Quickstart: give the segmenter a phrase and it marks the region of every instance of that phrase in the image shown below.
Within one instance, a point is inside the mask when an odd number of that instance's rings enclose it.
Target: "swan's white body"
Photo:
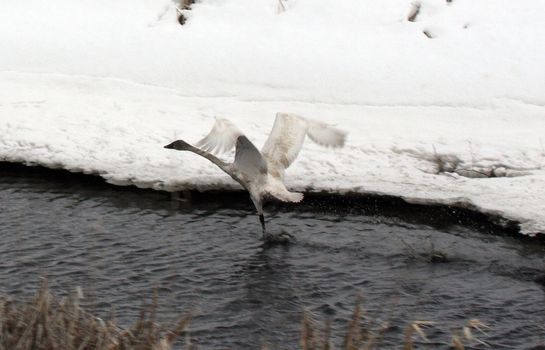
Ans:
[[[289,191],[284,184],[284,173],[297,157],[302,147],[306,134],[314,142],[323,146],[334,147],[342,147],[345,142],[346,133],[324,123],[312,120],[288,113],[277,113],[273,128],[261,151],[256,148],[239,129],[226,119],[218,118],[209,134],[196,144],[197,148],[190,145],[181,140],[176,141],[164,147],[191,151],[209,159],[238,182],[248,191],[257,211],[264,229],[264,222],[262,206],[264,198],[271,196],[286,202],[300,202],[303,198],[303,194]],[[235,159],[233,163],[226,163],[213,156],[212,153],[223,153],[229,151],[236,146]]]

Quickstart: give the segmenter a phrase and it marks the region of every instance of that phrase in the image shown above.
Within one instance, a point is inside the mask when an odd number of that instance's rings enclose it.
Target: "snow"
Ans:
[[[539,43],[545,35],[545,3],[538,0],[516,2],[484,0],[420,1],[421,9],[414,23],[407,21],[411,0],[362,1],[286,0],[286,11],[278,13],[278,0],[201,0],[187,13],[188,21],[183,27],[176,22],[176,11],[171,0],[80,0],[28,1],[2,0],[0,10],[0,159],[98,174],[111,183],[172,191],[180,189],[232,189],[240,186],[208,162],[194,155],[161,148],[178,137],[193,143],[209,131],[216,115],[229,118],[259,147],[264,143],[277,111],[291,112],[331,123],[349,132],[347,146],[340,150],[324,149],[307,141],[297,161],[285,173],[289,190],[370,193],[399,196],[411,202],[463,205],[519,222],[522,234],[545,233],[545,47]],[[499,177],[472,177],[483,173],[493,173]]]

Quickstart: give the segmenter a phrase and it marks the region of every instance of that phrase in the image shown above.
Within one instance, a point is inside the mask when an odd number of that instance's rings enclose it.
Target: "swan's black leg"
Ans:
[[[265,226],[265,222],[264,215],[260,213],[259,217],[262,227],[262,239],[266,245],[277,244],[287,244],[291,242],[295,241],[295,237],[289,233],[284,231],[275,234],[267,232]]]
[[[267,235],[266,234],[265,223],[264,215],[262,214],[260,214],[259,217],[262,228],[263,236]]]

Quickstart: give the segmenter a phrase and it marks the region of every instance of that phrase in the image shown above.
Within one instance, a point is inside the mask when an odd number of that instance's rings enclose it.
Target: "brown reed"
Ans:
[[[74,350],[85,350],[89,349],[106,350],[143,349],[164,350],[171,349],[175,340],[184,334],[191,318],[190,314],[182,318],[172,330],[167,330],[155,321],[155,317],[157,306],[157,298],[155,294],[151,305],[143,308],[138,319],[133,326],[127,329],[123,329],[116,325],[113,319],[105,321],[86,312],[79,305],[80,297],[77,293],[61,300],[55,298],[49,291],[45,280],[34,298],[26,303],[15,303],[4,297],[0,297],[0,349],[35,350],[55,350],[59,349]]]
[[[46,279],[35,295],[28,303],[14,302],[8,298],[0,296],[0,350],[8,349],[27,350],[85,350],[89,349],[106,350],[167,350],[172,349],[176,341],[185,336],[185,349],[190,350],[193,346],[187,332],[187,328],[191,319],[191,313],[187,314],[170,330],[156,322],[156,314],[158,307],[158,298],[155,292],[150,304],[142,307],[139,317],[131,327],[125,329],[118,326],[112,316],[107,321],[93,315],[80,308],[81,290],[63,299],[54,298],[48,288]],[[367,317],[359,297],[346,329],[341,350],[370,350],[383,346],[383,336],[390,327],[388,321],[380,321]],[[331,326],[329,321],[324,322],[324,326],[320,327],[309,312],[305,311],[302,318],[301,329],[300,348],[304,350],[330,350],[335,348],[331,340]],[[488,344],[476,337],[474,333],[486,335],[485,331],[488,327],[476,319],[472,319],[451,333],[450,343],[454,349],[464,349],[466,344],[489,346]],[[426,328],[436,326],[436,322],[418,320],[408,322],[399,346],[406,350],[414,350],[416,338],[423,342],[429,342],[425,332]],[[262,349],[269,348],[263,344]]]

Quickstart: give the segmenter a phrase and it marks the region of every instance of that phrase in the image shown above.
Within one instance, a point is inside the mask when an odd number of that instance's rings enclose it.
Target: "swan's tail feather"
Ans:
[[[303,200],[304,196],[302,193],[296,192],[288,192],[288,194],[287,198],[289,202],[299,203],[300,202]]]
[[[334,127],[324,123],[312,120],[306,119],[308,127],[307,132],[310,139],[314,142],[322,146],[331,147],[343,147],[345,143],[347,133]]]
[[[269,188],[267,192],[272,196],[283,202],[292,202],[297,203],[302,201],[304,196],[302,193],[296,192],[291,192],[284,188],[283,189],[277,188]]]

